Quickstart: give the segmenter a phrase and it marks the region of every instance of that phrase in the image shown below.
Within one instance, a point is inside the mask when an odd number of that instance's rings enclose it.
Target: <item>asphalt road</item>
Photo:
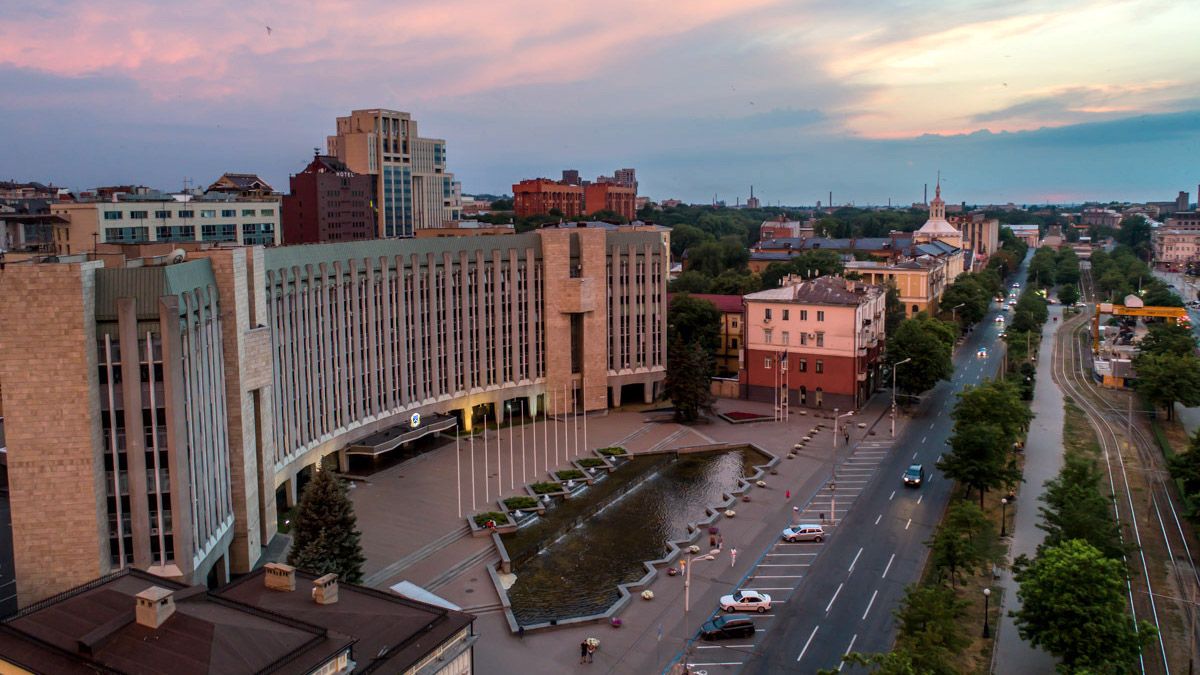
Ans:
[[[949,415],[956,401],[955,394],[966,385],[977,384],[999,370],[1003,351],[997,337],[1001,329],[993,320],[1001,311],[995,308],[956,351],[953,380],[941,383],[928,393],[866,488],[856,499],[834,534],[825,542],[797,588],[778,609],[741,671],[747,673],[814,672],[822,668],[837,668],[845,652],[882,652],[891,649],[896,629],[893,613],[909,584],[918,580],[928,555],[926,543],[951,497],[952,485],[935,467],[938,458],[947,451],[953,423]],[[926,484],[918,489],[905,488],[900,479],[905,468],[916,461],[926,467]],[[1025,286],[1025,264],[1014,279]],[[980,347],[988,347],[986,359],[975,354]]]

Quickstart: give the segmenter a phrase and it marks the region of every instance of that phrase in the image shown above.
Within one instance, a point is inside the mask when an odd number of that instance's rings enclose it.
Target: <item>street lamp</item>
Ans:
[[[952,321],[957,323],[956,314],[956,310],[961,307],[965,306],[965,303],[961,303],[952,308]]]
[[[983,625],[982,638],[990,638],[990,630],[988,618],[989,604],[991,589],[989,588],[984,588],[983,592],[985,599],[985,610],[983,618]]]
[[[684,627],[685,639],[684,660],[685,668],[690,669],[690,665],[688,661],[690,657],[690,639],[686,637],[690,622],[688,617],[690,608],[690,580],[693,563],[701,561],[712,561],[716,556],[711,552],[707,554],[693,558],[693,554],[689,553],[686,563],[686,569],[684,573],[685,596],[684,601],[684,612],[685,620]]]
[[[891,438],[895,437],[896,400],[896,374],[899,366],[912,360],[910,357],[901,361],[894,363],[892,367],[893,382],[891,402]]]
[[[1001,499],[1002,508],[1001,529],[1000,537],[1006,536],[1006,506],[1009,501],[1007,497]]]

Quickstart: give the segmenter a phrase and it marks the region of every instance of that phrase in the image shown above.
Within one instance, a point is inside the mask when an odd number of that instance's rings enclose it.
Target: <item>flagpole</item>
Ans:
[[[548,463],[549,461],[549,420],[548,415],[550,396],[550,390],[546,389],[543,395],[543,456],[544,471],[548,473],[549,469]]]
[[[471,436],[469,437],[470,455],[471,488],[472,510],[473,512],[476,508],[475,465],[474,444],[474,432],[473,427],[474,419],[474,405],[468,407],[471,425]]]
[[[455,430],[455,437],[456,449],[455,453],[456,459],[456,479],[457,497],[456,501],[458,512],[458,517],[462,519],[461,461],[459,431],[458,425],[456,419]]]
[[[490,501],[490,490],[489,477],[487,473],[490,469],[488,462],[489,462],[488,445],[487,441],[488,441],[486,430],[486,408],[485,406],[483,417],[483,429],[484,451],[484,471],[485,493],[485,502]]]
[[[524,428],[525,424],[524,415],[524,409],[521,407],[521,431],[522,441],[521,445],[522,449],[522,478],[523,485],[527,480],[526,457],[525,435]]]
[[[559,455],[559,432],[556,426],[554,435],[555,459],[555,463],[556,469],[560,465]],[[555,395],[556,404],[557,402],[557,395]]]
[[[510,490],[515,487],[514,449],[513,444],[513,436],[511,426],[511,411],[509,408],[506,412],[506,419],[509,425],[508,429],[509,431],[510,468]]]
[[[577,459],[579,456],[579,440],[578,433],[579,429],[578,420],[577,390],[572,382],[571,391],[573,417],[575,456]]]

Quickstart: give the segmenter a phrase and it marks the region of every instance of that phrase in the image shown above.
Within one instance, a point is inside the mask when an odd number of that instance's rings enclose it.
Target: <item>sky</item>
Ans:
[[[655,0],[609,0],[602,4],[548,0],[355,0],[292,2],[277,0],[41,0],[0,3],[0,180],[36,180],[76,188],[133,183],[171,190],[209,183],[226,171],[259,173],[281,191],[334,130],[336,117],[364,107],[410,111],[422,135],[447,139],[449,166],[468,193],[507,193],[515,181],[575,168],[588,178],[635,166],[642,193],[654,199],[746,201],[751,185],[764,204],[838,203],[875,204],[919,202],[940,174],[948,203],[1037,203],[1094,200],[1173,200],[1182,189],[1196,202],[1200,165],[1200,2],[1181,0]]]

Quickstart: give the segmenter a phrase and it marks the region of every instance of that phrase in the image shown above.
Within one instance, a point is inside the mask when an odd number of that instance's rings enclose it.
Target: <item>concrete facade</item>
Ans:
[[[185,263],[139,258],[109,269],[103,261],[11,264],[0,275],[0,377],[6,421],[19,599],[22,606],[128,565],[189,583],[219,583],[254,568],[277,530],[276,498],[295,504],[298,474],[311,471],[331,454],[346,463],[345,448],[378,431],[406,423],[411,414],[451,413],[469,430],[482,408],[501,421],[507,406],[552,414],[601,410],[632,395],[651,401],[665,375],[666,274],[669,263],[669,231],[660,227],[629,230],[591,226],[550,228],[520,235],[390,240],[287,247],[192,248]]]

